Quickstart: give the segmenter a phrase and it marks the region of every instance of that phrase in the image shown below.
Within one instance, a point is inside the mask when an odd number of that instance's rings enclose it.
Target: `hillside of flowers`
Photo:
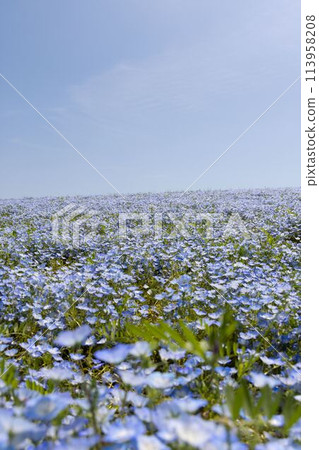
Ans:
[[[0,449],[127,449],[150,450],[178,449],[187,450],[300,449],[300,189],[264,189],[176,193],[53,198],[0,200]],[[127,214],[124,228],[120,226],[123,214]]]

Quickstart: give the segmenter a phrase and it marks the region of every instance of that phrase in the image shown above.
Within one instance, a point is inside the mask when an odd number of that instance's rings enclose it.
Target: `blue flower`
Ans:
[[[49,394],[51,395],[41,396],[42,397],[32,399],[27,403],[25,413],[26,417],[33,420],[37,420],[50,421],[55,418],[58,414],[70,404],[71,396],[68,394]]]
[[[174,433],[174,434],[179,441],[195,447],[197,448],[201,448],[207,443],[214,438],[219,431],[218,426],[214,422],[210,421],[206,421],[197,416],[184,414],[177,418],[171,418],[166,424],[168,430]],[[225,434],[224,439],[225,440],[226,436]]]
[[[225,377],[230,376],[236,373],[237,373],[237,369],[236,369],[233,367],[224,367],[226,366],[220,367],[221,366],[217,367],[216,366],[215,370],[220,376]]]
[[[146,435],[141,435],[137,437],[137,450],[169,450],[169,447],[167,446],[155,436],[154,435],[150,436]]]
[[[260,358],[264,364],[269,365],[281,366],[285,365],[285,362],[280,358],[269,358],[265,356],[260,356]]]
[[[129,353],[133,356],[137,357],[148,356],[150,355],[151,351],[150,345],[147,342],[139,341],[132,345]]]
[[[186,353],[184,350],[178,350],[174,351],[165,349],[166,348],[161,348],[159,351],[160,356],[163,361],[172,360],[178,360],[183,359]]]
[[[256,338],[258,335],[259,334],[255,331],[249,331],[245,333],[241,332],[239,335],[241,339],[246,340],[256,339]]]
[[[145,374],[141,373],[136,373],[132,371],[126,370],[119,370],[118,372],[121,377],[122,381],[126,384],[136,387],[146,385],[147,381],[147,377]]]
[[[39,372],[40,377],[44,378],[45,379],[49,379],[57,381],[71,380],[70,379],[74,378],[75,373],[71,370],[66,368],[60,367],[55,367],[51,368],[42,368]]]
[[[119,419],[114,422],[106,427],[104,431],[106,435],[105,438],[106,442],[125,443],[130,441],[145,433],[146,431],[145,425],[135,416],[128,416],[123,420]]]
[[[269,423],[273,426],[278,427],[282,427],[284,424],[284,416],[282,415],[274,415],[269,421]]]
[[[166,389],[171,387],[174,386],[175,376],[174,374],[170,373],[153,372],[153,373],[148,376],[146,381],[148,386],[158,389]]]
[[[44,437],[46,433],[46,427],[43,425],[38,425],[31,422],[23,418],[18,417],[14,417],[8,410],[0,409],[0,426],[1,444],[5,446],[1,448],[13,449],[14,448],[21,448],[20,446],[26,439],[30,439],[32,441],[38,441]]]
[[[91,329],[88,325],[84,325],[76,329],[69,331],[62,331],[57,337],[55,341],[56,344],[60,346],[68,347],[72,347],[85,341],[91,333]]]
[[[197,399],[190,397],[186,397],[184,398],[174,400],[175,403],[182,412],[190,413],[194,413],[208,404],[207,400],[201,399]]]
[[[272,388],[280,384],[278,380],[277,381],[274,377],[265,375],[262,373],[251,372],[248,378],[252,383],[255,387],[261,388],[265,386],[268,386]]]
[[[70,353],[70,358],[74,361],[79,361],[85,358],[85,355],[83,355],[75,353]]]
[[[106,362],[110,364],[118,364],[125,360],[126,358],[129,354],[132,348],[132,345],[124,344],[119,344],[114,347],[110,349],[99,350],[95,352],[94,356],[98,359],[102,361]]]

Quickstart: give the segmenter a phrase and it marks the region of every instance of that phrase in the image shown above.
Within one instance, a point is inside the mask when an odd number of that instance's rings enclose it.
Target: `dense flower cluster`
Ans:
[[[296,189],[260,190],[203,192],[177,193],[87,197],[4,200],[0,202],[1,229],[0,268],[0,449],[89,449],[93,448],[140,449],[277,449],[300,448],[300,192]],[[88,240],[76,248],[66,242],[52,239],[52,216],[70,203],[96,211],[96,228],[99,239]],[[167,232],[159,239],[152,239],[152,231],[118,237],[118,212],[182,216],[194,217],[191,236],[170,232],[175,224],[168,220],[164,225]],[[239,232],[223,233],[233,213],[238,214],[247,228],[248,236]],[[213,233],[205,234],[201,223],[195,220],[199,213],[214,216]],[[88,232],[83,226],[82,235]]]

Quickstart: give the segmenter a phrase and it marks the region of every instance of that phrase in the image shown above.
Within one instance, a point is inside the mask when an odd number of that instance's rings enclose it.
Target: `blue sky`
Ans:
[[[110,1],[58,0],[51,2],[41,0],[2,2],[0,8],[0,72],[27,97],[120,192],[148,192],[186,189],[228,146],[252,122],[297,78],[300,72],[299,42],[299,2],[295,0],[253,0],[224,2],[208,0],[142,0]],[[35,196],[114,193],[113,189],[54,132],[4,81],[0,78],[0,159],[0,191],[3,198]],[[299,186],[300,132],[300,81],[209,171],[192,189],[210,189]]]

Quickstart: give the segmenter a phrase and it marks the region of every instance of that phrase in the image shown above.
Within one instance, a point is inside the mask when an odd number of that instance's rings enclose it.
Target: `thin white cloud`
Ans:
[[[244,90],[250,90],[258,89],[258,81],[260,73],[264,76],[268,69],[263,64],[255,65],[247,72],[247,65],[242,56],[233,54],[226,65],[221,51],[214,51],[204,44],[179,53],[169,52],[163,55],[155,56],[145,61],[117,65],[101,74],[93,77],[83,84],[71,87],[71,96],[77,107],[82,111],[92,116],[101,118],[114,117],[137,117],[158,112],[180,113],[192,111],[197,111],[212,105],[215,96],[225,95]],[[274,68],[269,71],[274,73]]]

